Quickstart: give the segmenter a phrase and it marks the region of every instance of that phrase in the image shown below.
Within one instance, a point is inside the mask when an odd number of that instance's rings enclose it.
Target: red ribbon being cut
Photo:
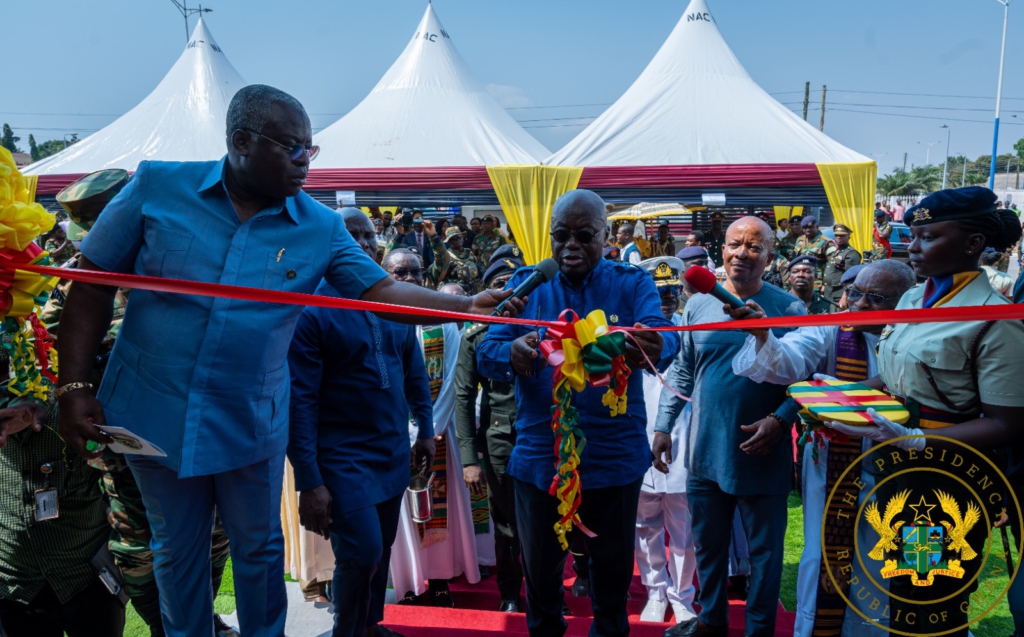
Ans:
[[[0,255],[0,271],[14,269],[81,282],[135,289],[283,304],[358,310],[461,321],[516,324],[549,328],[562,326],[564,322],[488,316],[315,295],[230,285],[88,270],[17,264],[2,261],[5,255]],[[737,321],[726,321],[696,325],[641,328],[652,331],[705,331],[792,328],[811,326],[838,326],[977,321],[1024,320],[1024,304],[995,305],[873,311],[775,317]],[[632,331],[637,328],[616,325],[612,330]]]

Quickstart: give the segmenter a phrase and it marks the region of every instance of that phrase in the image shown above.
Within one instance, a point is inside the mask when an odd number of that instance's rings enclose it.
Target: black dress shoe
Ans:
[[[519,601],[515,599],[505,599],[500,601],[499,612],[508,613],[519,613]]]
[[[214,621],[215,635],[218,637],[240,637],[240,633],[234,628],[228,625],[219,615],[215,614],[214,617]]]
[[[696,618],[679,623],[665,631],[664,637],[727,637],[728,633],[728,627],[718,627],[709,625]]]
[[[490,570],[488,566],[484,565],[478,565],[479,574],[481,579],[487,579],[490,575]]]
[[[572,587],[572,595],[575,597],[590,597],[590,582],[589,578],[576,577]]]
[[[454,600],[452,596],[447,582],[443,580],[428,580],[428,594],[430,598],[432,606],[436,607],[451,608],[455,608]]]
[[[727,594],[729,598],[745,601],[748,596],[749,580],[749,576],[743,575],[733,576],[728,578],[728,589]]]
[[[414,591],[408,591],[397,603],[400,605],[417,605],[418,599]]]

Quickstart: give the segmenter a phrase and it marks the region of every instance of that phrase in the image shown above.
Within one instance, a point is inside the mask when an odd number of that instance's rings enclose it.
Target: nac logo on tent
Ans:
[[[202,40],[195,40],[188,43],[187,48],[194,48],[201,44],[206,42]],[[222,52],[218,45],[209,42],[209,46],[214,50],[218,52]]]
[[[449,35],[442,29],[439,34],[424,32],[422,34],[423,39],[427,40],[431,42],[435,42],[438,35],[446,39],[450,39]],[[414,35],[414,40],[418,39],[421,35],[421,33],[417,31]]]
[[[713,19],[710,13],[704,12],[706,13],[695,13],[687,15],[687,22],[698,21],[704,21],[713,22]]]

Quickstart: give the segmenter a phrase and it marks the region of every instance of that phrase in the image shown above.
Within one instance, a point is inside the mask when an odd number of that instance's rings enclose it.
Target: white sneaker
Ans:
[[[671,603],[676,624],[695,618],[696,616],[695,612],[688,605],[680,603]]]
[[[668,605],[667,600],[661,599],[649,599],[640,616],[640,622],[661,623],[665,622],[665,615]]]

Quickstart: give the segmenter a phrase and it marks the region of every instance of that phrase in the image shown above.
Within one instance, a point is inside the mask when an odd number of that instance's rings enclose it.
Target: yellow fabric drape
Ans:
[[[850,227],[852,231],[850,244],[859,251],[868,251],[872,248],[873,226],[873,206],[876,188],[877,164],[874,162],[844,163],[818,163],[817,167],[836,221]]]
[[[28,191],[27,196],[27,202],[31,203],[35,201],[39,176],[37,175],[24,175],[23,173],[22,177],[24,181],[24,184]]]
[[[774,206],[775,221],[777,222],[782,219],[789,219],[794,216],[802,216],[803,206]]]
[[[559,196],[577,187],[583,171],[583,167],[540,166],[532,165],[501,165],[487,168],[488,174],[511,230],[514,234],[518,246],[523,250],[525,262],[534,265],[551,254],[550,233],[550,221],[553,204]]]

